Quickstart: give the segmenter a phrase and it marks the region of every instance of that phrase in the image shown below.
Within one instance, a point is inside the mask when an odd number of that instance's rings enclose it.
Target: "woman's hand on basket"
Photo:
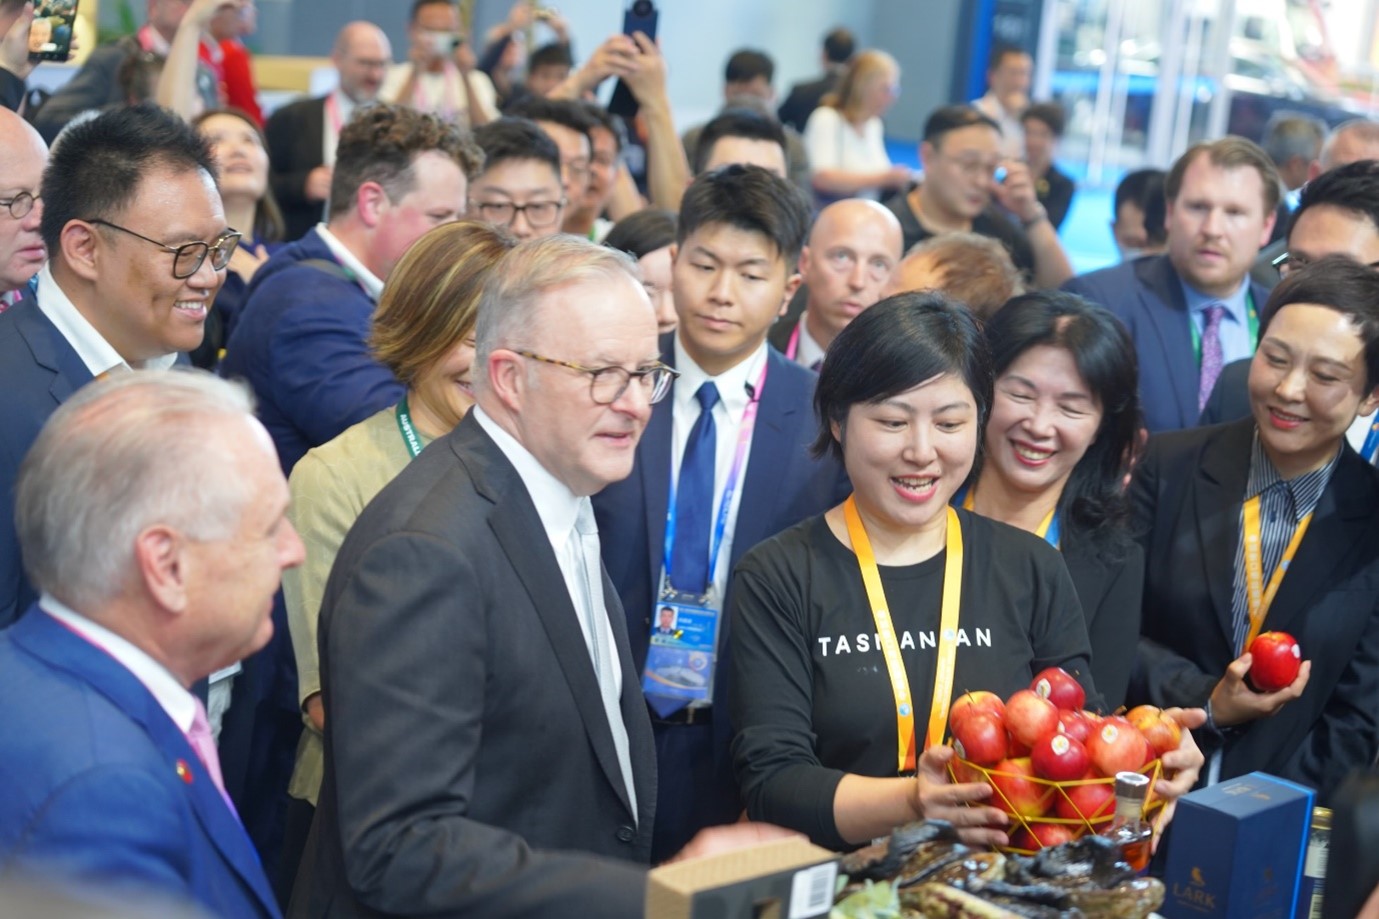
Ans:
[[[914,793],[914,809],[921,818],[945,820],[954,825],[962,841],[974,845],[1009,845],[1009,839],[1004,829],[1009,823],[1009,816],[1001,809],[981,804],[992,796],[993,792],[987,783],[953,783],[947,767],[955,755],[951,746],[936,746],[923,752],[919,758]]]
[[[1199,708],[1170,708],[1165,710],[1165,714],[1177,722],[1183,729],[1178,748],[1163,754],[1161,761],[1164,776],[1155,783],[1153,794],[1167,802],[1155,821],[1153,848],[1157,848],[1162,831],[1171,820],[1178,798],[1192,789],[1197,782],[1205,758],[1192,735],[1192,729],[1201,727],[1206,721],[1206,712]]]

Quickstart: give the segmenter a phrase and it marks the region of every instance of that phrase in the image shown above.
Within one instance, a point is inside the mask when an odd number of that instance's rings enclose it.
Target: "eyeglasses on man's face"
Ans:
[[[566,202],[562,199],[557,201],[537,201],[519,205],[509,202],[484,202],[470,201],[470,207],[476,211],[482,219],[492,224],[505,227],[509,227],[519,214],[524,214],[527,222],[532,228],[544,228],[556,223]]]
[[[19,220],[31,213],[37,201],[42,197],[28,192],[20,192],[7,199],[0,199],[0,205],[6,208],[12,218]]]
[[[85,222],[107,227],[130,235],[174,254],[172,274],[175,279],[182,280],[189,278],[199,270],[209,254],[213,270],[220,271],[226,268],[241,238],[241,233],[231,230],[223,234],[213,243],[198,241],[187,243],[174,247],[150,238],[122,226],[97,218]]]
[[[669,391],[672,382],[679,375],[677,371],[660,363],[633,371],[617,366],[593,368],[576,363],[547,357],[527,350],[513,349],[520,356],[545,363],[570,369],[590,377],[590,393],[594,402],[601,405],[609,405],[621,398],[635,379],[651,405],[659,402]]]
[[[1301,254],[1286,251],[1273,259],[1270,264],[1276,269],[1281,279],[1287,276],[1291,273],[1303,269],[1312,263],[1313,259]],[[1372,269],[1379,269],[1379,261],[1365,262],[1365,267]]]

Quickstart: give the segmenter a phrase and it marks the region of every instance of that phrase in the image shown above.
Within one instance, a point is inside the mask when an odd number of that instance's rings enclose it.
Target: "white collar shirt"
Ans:
[[[94,377],[113,372],[121,372],[133,369],[79,310],[53,278],[50,262],[44,264],[38,275],[37,303],[40,310],[53,324],[76,352],[83,363]],[[170,369],[177,361],[177,352],[146,360],[140,369]]]
[[[377,301],[383,289],[384,281],[380,279],[357,258],[340,240],[331,233],[326,224],[321,223],[315,228],[322,240],[342,266],[352,273],[371,299]]]

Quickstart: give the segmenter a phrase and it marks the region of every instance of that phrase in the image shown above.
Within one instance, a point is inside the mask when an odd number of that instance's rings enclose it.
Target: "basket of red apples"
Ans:
[[[955,782],[986,782],[994,791],[987,803],[1011,815],[1009,851],[1028,853],[1102,831],[1115,815],[1114,776],[1129,770],[1147,775],[1152,780],[1144,807],[1147,818],[1165,803],[1153,792],[1153,784],[1162,774],[1161,755],[1178,747],[1182,732],[1177,722],[1154,706],[1140,706],[1122,715],[1101,715],[1085,710],[1085,692],[1074,677],[1058,667],[1040,671],[1028,689],[1017,691],[1004,701],[992,692],[967,692],[952,704],[948,729],[956,755],[949,766]]]

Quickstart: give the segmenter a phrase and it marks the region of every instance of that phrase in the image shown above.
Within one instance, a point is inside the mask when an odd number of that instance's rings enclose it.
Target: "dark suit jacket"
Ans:
[[[0,106],[16,111],[23,102],[26,90],[26,81],[6,69],[0,67]]]
[[[769,347],[767,374],[749,454],[728,562],[730,571],[750,548],[777,533],[840,502],[852,490],[840,465],[832,459],[813,460],[807,451],[818,431],[811,403],[816,376]],[[624,607],[636,672],[641,674],[649,648],[652,612],[661,572],[671,469],[673,393],[656,405],[639,445],[633,473],[594,497],[604,561]],[[693,782],[680,772],[687,757],[659,763],[662,784],[695,802],[686,809],[694,823],[677,827],[662,819],[657,826],[658,839],[666,832],[682,844],[701,827],[734,820],[742,810],[728,748],[733,732],[727,716],[727,616],[722,616],[713,704],[713,782],[706,782],[702,774]],[[662,342],[663,361],[674,364],[673,339],[667,335]],[[658,844],[659,853],[679,846]]]
[[[135,676],[114,659],[35,607],[0,636],[0,763],[4,763],[5,789],[0,798],[0,867],[93,884],[117,897],[168,897],[190,902],[217,916],[278,917],[277,907],[251,844],[184,735]]]
[[[270,165],[270,180],[273,193],[283,213],[287,240],[297,240],[323,218],[324,202],[307,200],[303,192],[308,174],[324,163],[325,105],[326,96],[295,101],[277,110],[269,117],[265,129]]]
[[[656,795],[656,774],[650,727],[615,590],[604,577],[608,611],[623,666],[622,712],[629,736],[638,812],[630,811],[598,685],[575,610],[534,504],[516,471],[471,413],[450,435],[432,444],[367,506],[340,549],[323,601],[318,637],[326,723],[324,781],[313,832],[290,910],[292,916],[641,916]]]
[[[1073,278],[1062,287],[1103,306],[1120,318],[1134,341],[1139,363],[1141,401],[1146,425],[1151,433],[1195,426],[1199,417],[1198,392],[1199,369],[1193,346],[1186,301],[1179,278],[1167,255],[1149,256]],[[1250,290],[1257,308],[1262,309],[1268,297],[1268,290],[1252,282]]]
[[[1252,416],[1252,409],[1249,397],[1248,380],[1251,359],[1243,359],[1229,363],[1223,368],[1205,405],[1198,423],[1204,426],[1240,420]]]
[[[31,293],[0,316],[0,382],[5,394],[0,401],[0,627],[10,623],[37,598],[23,573],[21,556],[14,527],[14,487],[21,462],[47,419],[74,391],[91,380],[92,375],[73,348],[39,308]]]
[[[1263,629],[1285,631],[1297,638],[1313,669],[1305,693],[1273,716],[1255,721],[1225,742],[1222,778],[1260,770],[1317,788],[1323,806],[1349,771],[1372,764],[1379,749],[1379,478],[1347,444],[1342,453],[1295,558],[1267,614]],[[1202,706],[1235,654],[1231,617],[1235,554],[1240,536],[1240,513],[1249,471],[1254,422],[1250,420],[1152,437],[1131,490],[1147,558],[1142,637],[1128,704]]]
[[[782,124],[790,127],[798,132],[803,133],[810,115],[821,103],[823,96],[833,89],[840,76],[839,72],[826,74],[815,80],[794,84],[784,102],[779,106],[777,114]]]
[[[401,400],[405,388],[371,354],[367,342],[375,304],[356,283],[301,263],[312,259],[335,264],[334,255],[314,230],[301,239],[280,249],[254,275],[220,369],[222,376],[247,380],[258,401],[257,414],[273,438],[285,475],[308,450],[329,441],[354,424]]]
[[[1068,527],[1062,541],[1062,555],[1074,583],[1086,623],[1090,643],[1093,680],[1108,711],[1116,709],[1124,703],[1128,684],[1135,660],[1139,632],[1144,574],[1144,553],[1140,546],[1131,544],[1122,558],[1114,559],[1076,528]]]

